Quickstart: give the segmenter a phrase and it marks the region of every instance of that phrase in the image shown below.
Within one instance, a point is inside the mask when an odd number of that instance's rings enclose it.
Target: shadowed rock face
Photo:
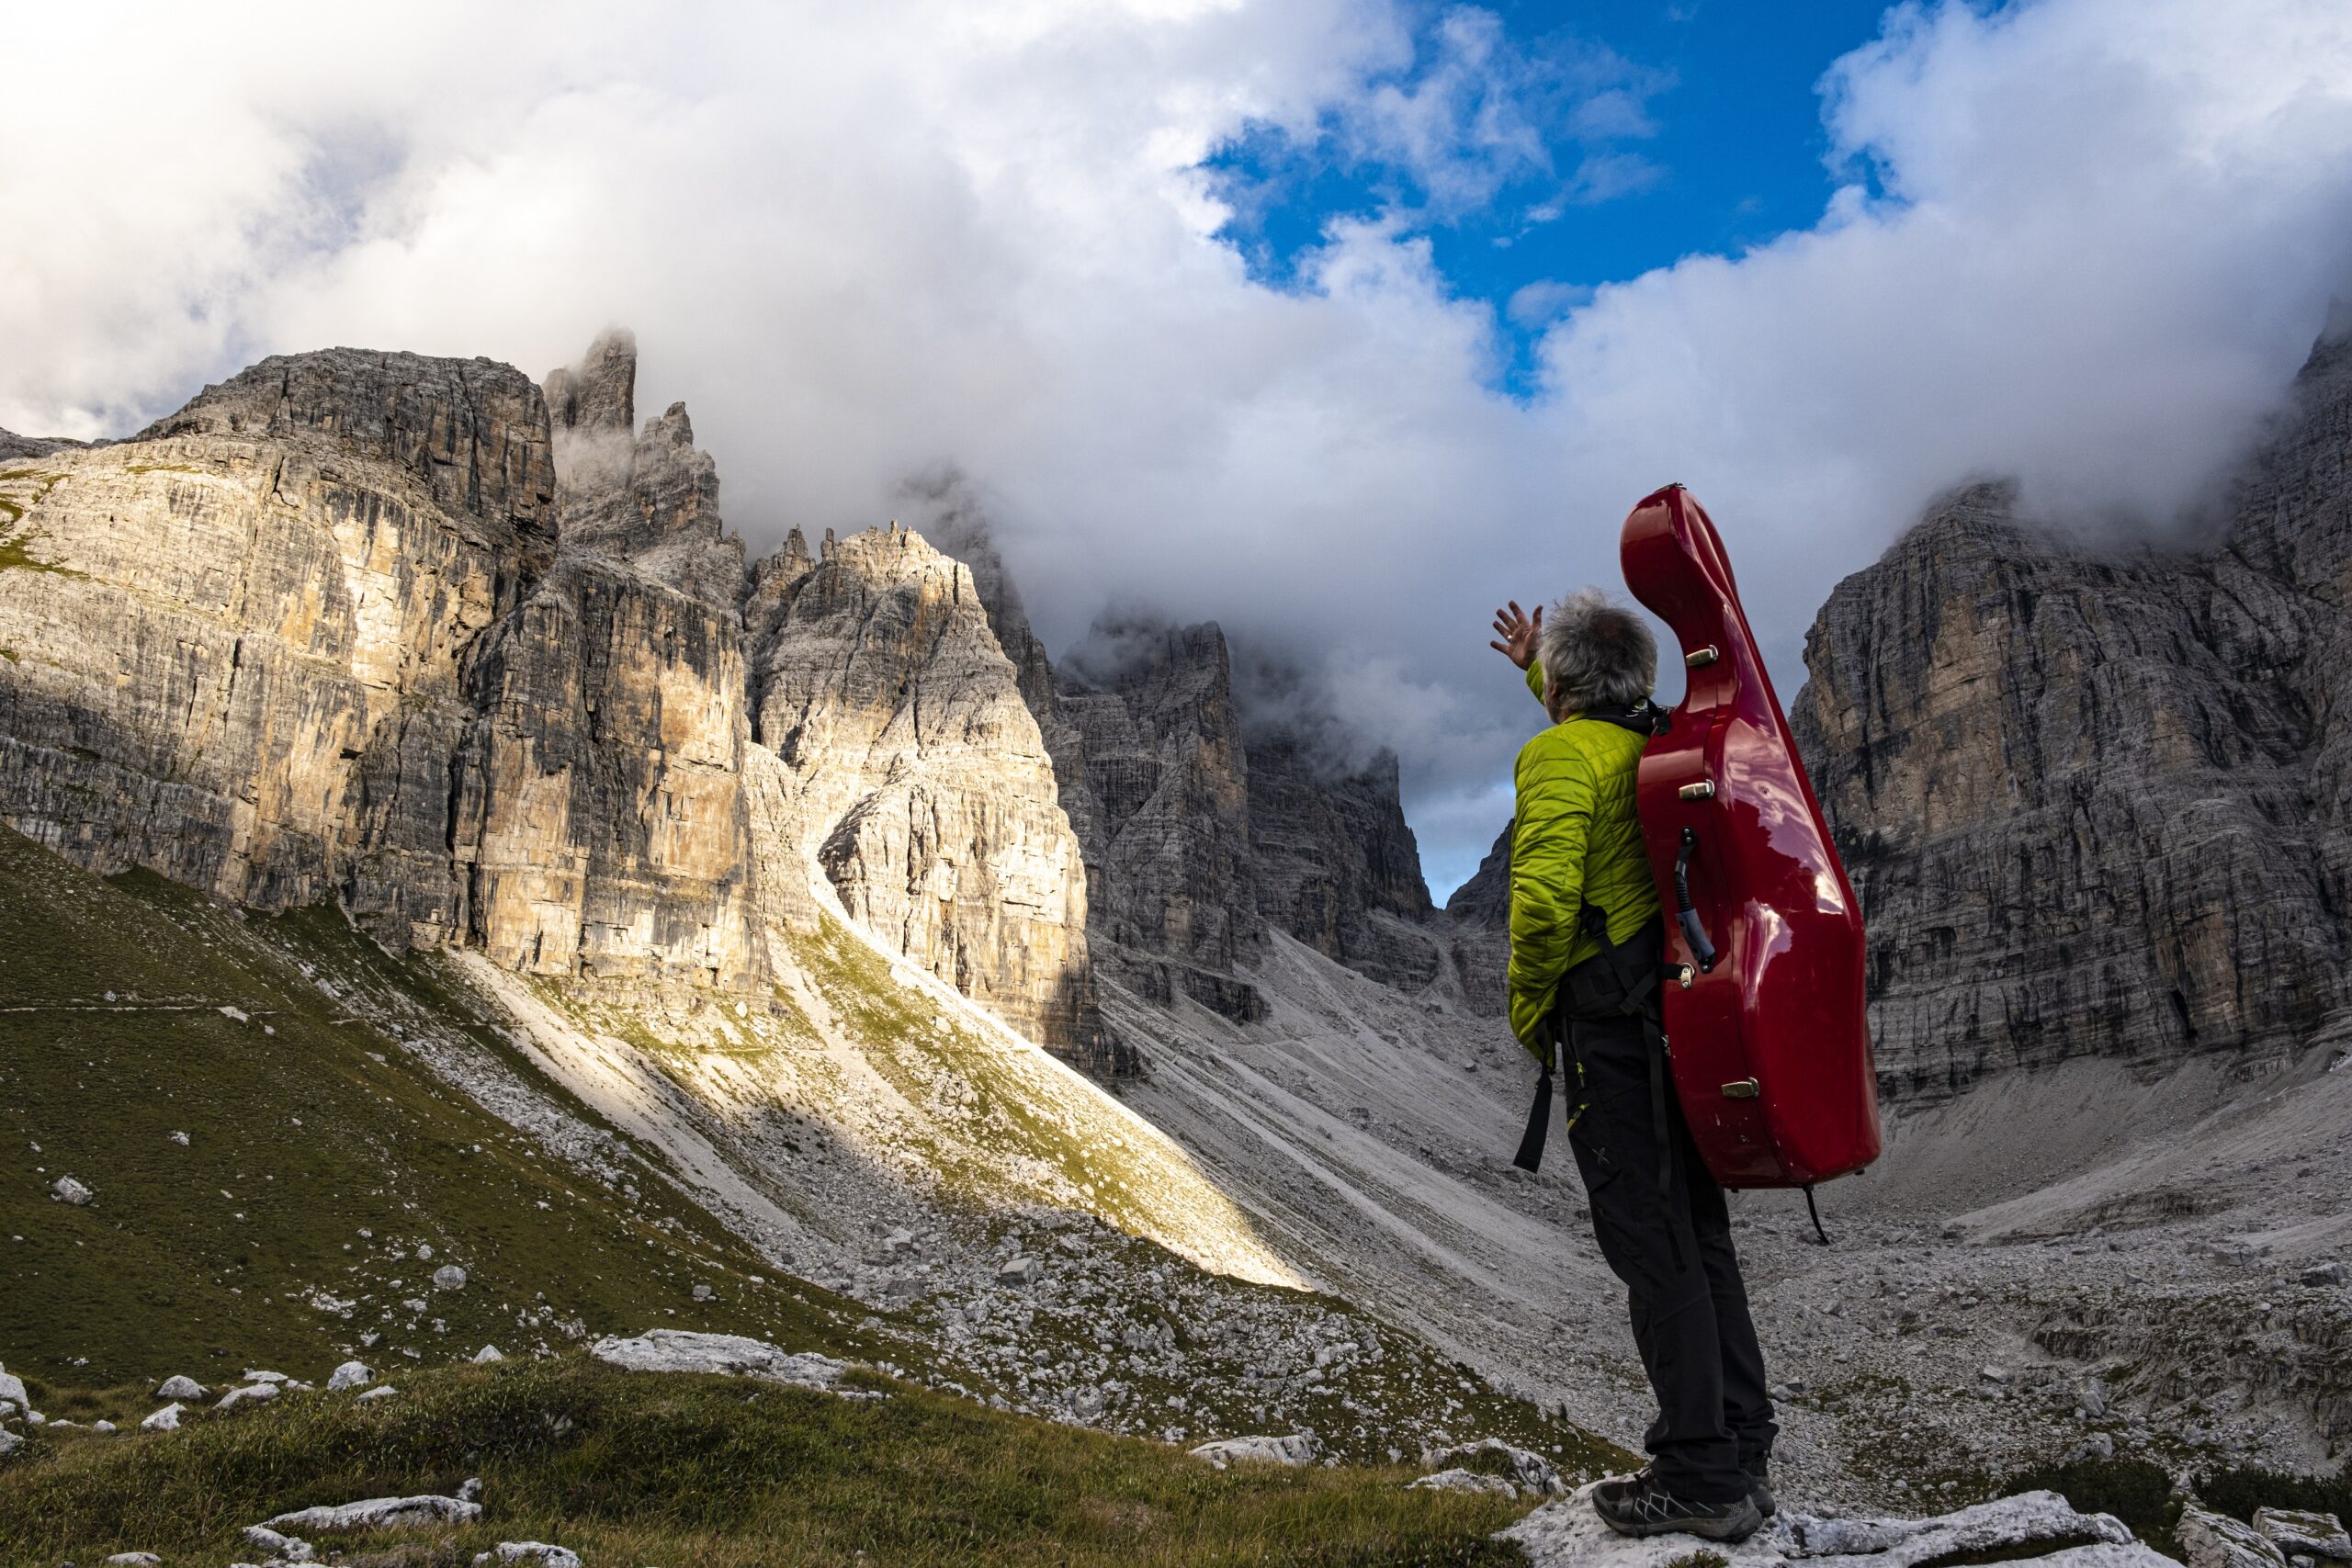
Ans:
[[[1426,920],[1434,911],[1420,870],[1417,843],[1402,814],[1396,758],[1384,751],[1368,768],[1352,773],[1320,763],[1286,735],[1256,739],[1247,748],[1250,832],[1260,911],[1266,919],[1327,954],[1381,982],[1417,990],[1435,978],[1442,963],[1436,941],[1403,922]]]
[[[1993,1071],[2099,1053],[2157,1067],[2199,1052],[2275,1054],[2345,1020],[2352,890],[2352,354],[2324,344],[2299,379],[2297,411],[2245,474],[2227,537],[2210,554],[2102,553],[2064,544],[2018,519],[2009,491],[1985,485],[1950,496],[1878,564],[1838,585],[1807,639],[1808,682],[1792,722],[1870,923],[1870,1004],[1883,1093],[1917,1099],[1951,1093]]]

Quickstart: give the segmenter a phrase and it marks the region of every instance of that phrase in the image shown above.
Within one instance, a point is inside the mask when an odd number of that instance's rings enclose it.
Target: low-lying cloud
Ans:
[[[1696,256],[1634,279],[1563,278],[1522,295],[1521,321],[1546,321],[1532,397],[1498,392],[1498,308],[1456,295],[1430,262],[1428,203],[1334,221],[1285,288],[1252,280],[1206,161],[1239,137],[1351,131],[1448,200],[1474,200],[1489,175],[1675,112],[1671,96],[1620,72],[1532,73],[1471,11],[1419,31],[1402,0],[907,1],[858,6],[552,6],[254,7],[221,29],[162,6],[52,7],[17,23],[1,185],[12,241],[0,276],[0,426],[55,435],[120,434],[261,354],[345,343],[564,365],[607,323],[638,330],[646,407],[684,397],[721,466],[726,515],[753,542],[886,519],[906,479],[952,462],[971,477],[1048,646],[1069,646],[1109,601],[1204,618],[1324,682],[1323,706],[1397,747],[1436,884],[1466,874],[1508,807],[1504,773],[1534,710],[1486,641],[1490,605],[1614,578],[1614,533],[1630,502],[1669,478],[1692,484],[1729,533],[1753,618],[1782,673],[1833,580],[1873,558],[1937,489],[1974,473],[2015,472],[2046,505],[2173,521],[2257,427],[2352,269],[2352,13],[2333,1],[2073,0],[1900,8],[1823,79],[1839,189],[1816,225],[1737,256]],[[1534,79],[1569,134],[1546,152],[1510,98]],[[1581,152],[1559,166],[1564,199],[1647,166],[1579,175]]]

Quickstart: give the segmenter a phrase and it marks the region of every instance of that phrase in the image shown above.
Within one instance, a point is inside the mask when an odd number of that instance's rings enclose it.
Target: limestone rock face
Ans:
[[[766,963],[752,911],[751,819],[743,786],[751,719],[739,597],[743,576],[741,541],[721,533],[715,465],[694,446],[683,406],[631,436],[635,346],[625,333],[606,333],[576,370],[553,373],[560,545],[553,565],[488,639],[469,681],[481,721],[468,736],[455,827],[458,856],[468,875],[469,938],[505,966],[546,974],[681,975],[734,986],[763,974]]]
[[[459,928],[461,892],[447,852],[453,758],[471,721],[462,678],[473,642],[512,605],[531,563],[545,558],[554,488],[543,403],[525,377],[488,364],[336,351],[305,360],[272,360],[207,393],[136,441],[12,460],[0,469],[0,813],[28,835],[105,871],[140,864],[220,895],[273,909],[334,898],[394,943],[446,938]]]
[[[822,867],[849,914],[907,957],[1050,1047],[1088,1057],[1104,1044],[1087,957],[1087,886],[1079,844],[1057,803],[1053,761],[993,632],[969,569],[896,526],[828,542],[816,562],[788,544],[782,561],[756,572],[751,604],[758,739],[789,772],[789,794],[775,825]]]
[[[1417,842],[1402,814],[1396,758],[1384,751],[1361,772],[1314,758],[1295,738],[1278,733],[1256,737],[1246,748],[1250,833],[1260,911],[1265,918],[1324,953],[1384,983],[1418,990],[1436,977],[1442,961],[1437,941],[1407,922],[1426,921],[1435,912],[1421,874]]]
[[[1883,1093],[1915,1099],[1948,1094],[1994,1071],[2098,1053],[2158,1068],[2193,1053],[2266,1054],[2293,1047],[2352,1008],[2346,912],[2352,904],[2352,353],[2324,344],[2300,379],[2298,412],[2246,475],[2226,539],[2202,555],[2097,552],[2021,522],[2007,489],[1984,485],[1950,496],[1880,562],[1838,587],[1807,639],[1811,679],[1792,707],[1792,726],[1864,909],[1870,932],[1869,996]]]

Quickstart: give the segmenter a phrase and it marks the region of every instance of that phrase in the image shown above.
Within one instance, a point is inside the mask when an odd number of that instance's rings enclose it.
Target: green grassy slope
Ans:
[[[253,1365],[315,1378],[348,1354],[383,1371],[467,1355],[489,1342],[510,1353],[656,1325],[753,1333],[796,1348],[861,1349],[842,1303],[785,1279],[614,1139],[622,1175],[606,1187],[435,1079],[395,1043],[344,1015],[301,966],[409,988],[418,1008],[513,1057],[503,1040],[433,987],[427,964],[394,963],[326,912],[252,920],[145,874],[101,880],[0,829],[0,1360],[49,1386],[102,1387],[186,1372],[211,1384]],[[51,1183],[69,1173],[96,1190],[86,1207],[53,1201]],[[449,1263],[469,1275],[462,1290],[435,1290],[430,1277]]]
[[[882,1400],[856,1401],[730,1379],[619,1373],[572,1356],[557,1360],[426,1371],[392,1400],[360,1407],[346,1394],[294,1394],[263,1409],[202,1416],[177,1434],[105,1438],[68,1433],[41,1438],[0,1470],[0,1562],[90,1562],[115,1551],[157,1551],[169,1562],[227,1562],[241,1527],[285,1509],[370,1495],[454,1490],[469,1475],[484,1480],[486,1517],[465,1531],[404,1532],[413,1565],[463,1562],[499,1540],[537,1539],[571,1546],[591,1564],[662,1562],[728,1568],[783,1563],[1148,1565],[1182,1563],[1502,1564],[1521,1560],[1486,1538],[1531,1505],[1402,1488],[1411,1471],[1239,1466],[1219,1473],[1170,1448],[1024,1419],[899,1384]]]

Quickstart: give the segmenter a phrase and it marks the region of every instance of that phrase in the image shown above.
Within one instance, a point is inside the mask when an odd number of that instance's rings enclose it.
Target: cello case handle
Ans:
[[[1690,892],[1688,874],[1689,863],[1699,841],[1695,830],[1686,826],[1681,829],[1679,852],[1674,865],[1673,881],[1677,902],[1677,920],[1685,941],[1702,973],[1711,973],[1717,957],[1716,951],[1705,931]]]

